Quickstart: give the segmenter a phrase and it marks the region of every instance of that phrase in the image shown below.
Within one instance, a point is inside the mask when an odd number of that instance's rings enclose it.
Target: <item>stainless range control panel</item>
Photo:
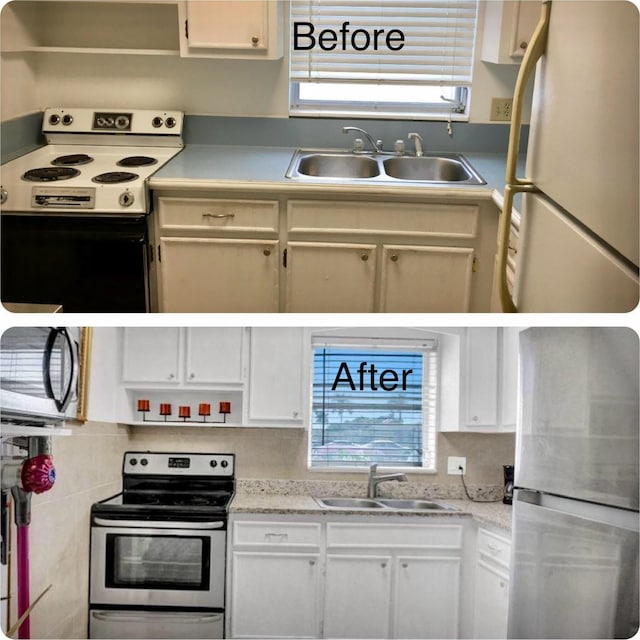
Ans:
[[[123,474],[128,475],[148,475],[203,476],[230,477],[234,475],[235,458],[234,454],[184,453],[130,452],[126,452],[124,459]]]

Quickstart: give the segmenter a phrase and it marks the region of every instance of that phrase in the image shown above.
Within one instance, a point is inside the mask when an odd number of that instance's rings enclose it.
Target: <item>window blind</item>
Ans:
[[[474,42],[476,28],[477,0],[361,0],[291,0],[292,39],[294,22],[307,22],[313,25],[316,38],[323,29],[339,30],[344,22],[349,22],[350,35],[357,29],[364,29],[372,34],[375,29],[399,29],[404,35],[404,47],[398,51],[391,51],[384,46],[376,52],[371,45],[366,51],[354,51],[349,45],[344,52],[341,46],[331,51],[323,51],[318,45],[309,50],[295,50],[291,45],[291,80],[299,82],[400,83],[465,86],[471,84]],[[356,42],[362,46],[364,35],[358,40],[356,35]]]
[[[432,341],[432,350],[378,349],[352,349],[344,346],[320,347],[314,350],[311,462],[314,467],[367,466],[375,462],[386,466],[429,467],[435,464],[435,431],[437,388],[437,351]],[[398,372],[396,389],[387,375],[387,389],[382,388],[380,374],[386,370]],[[403,385],[402,370],[412,370]]]

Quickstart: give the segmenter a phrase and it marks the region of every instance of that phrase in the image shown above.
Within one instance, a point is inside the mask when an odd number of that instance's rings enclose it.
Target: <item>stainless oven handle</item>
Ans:
[[[137,528],[172,529],[212,529],[223,528],[226,522],[222,521],[196,522],[162,521],[123,520],[115,519],[108,519],[95,517],[92,523],[102,526],[113,526]]]
[[[126,622],[141,621],[146,621],[150,619],[155,619],[163,617],[168,617],[186,622],[207,622],[216,620],[221,618],[222,614],[204,615],[197,617],[193,614],[173,612],[163,612],[153,611],[146,615],[142,613],[108,612],[101,612],[91,611],[92,618],[103,621],[122,621]]]

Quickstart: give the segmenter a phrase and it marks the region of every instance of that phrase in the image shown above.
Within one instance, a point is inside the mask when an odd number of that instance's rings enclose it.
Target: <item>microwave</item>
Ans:
[[[7,329],[0,338],[0,421],[4,423],[39,426],[59,426],[68,418],[75,418],[77,409],[80,329],[61,327],[13,327]]]

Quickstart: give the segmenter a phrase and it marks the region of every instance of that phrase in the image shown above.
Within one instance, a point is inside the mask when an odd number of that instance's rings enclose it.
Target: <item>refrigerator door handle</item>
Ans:
[[[516,178],[516,170],[519,152],[521,130],[522,110],[524,95],[529,79],[533,73],[539,58],[545,53],[551,8],[551,0],[543,0],[540,20],[524,55],[519,71],[515,86],[510,127],[506,174],[506,182],[502,214],[500,222],[498,250],[499,292],[503,312],[517,312],[517,308],[508,289],[507,282],[507,261],[514,194],[520,192],[534,192],[538,190],[531,180]]]

